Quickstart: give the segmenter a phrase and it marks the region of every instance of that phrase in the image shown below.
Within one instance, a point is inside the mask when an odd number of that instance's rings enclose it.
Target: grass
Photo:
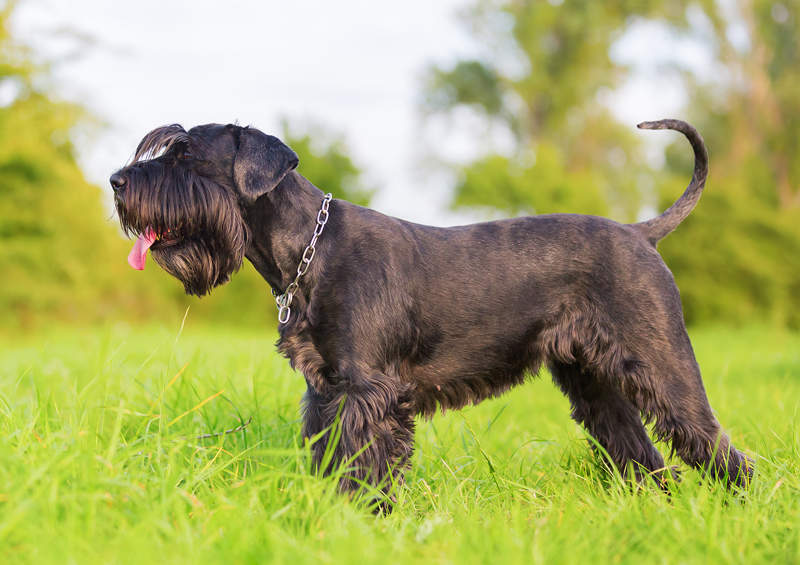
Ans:
[[[65,331],[8,339],[0,347],[0,563],[199,563],[203,562],[374,563],[799,563],[800,555],[800,336],[759,328],[698,330],[692,335],[712,403],[735,444],[757,457],[757,476],[748,493],[732,493],[689,470],[670,498],[648,485],[636,490],[604,472],[588,447],[585,435],[569,418],[568,404],[545,375],[496,400],[419,423],[416,452],[394,513],[387,517],[372,516],[364,502],[336,495],[334,480],[309,473],[307,452],[299,441],[299,400],[305,384],[273,350],[274,334],[217,328],[189,328],[181,335],[163,328],[116,328]],[[204,439],[196,436],[231,429],[252,418],[245,430]]]

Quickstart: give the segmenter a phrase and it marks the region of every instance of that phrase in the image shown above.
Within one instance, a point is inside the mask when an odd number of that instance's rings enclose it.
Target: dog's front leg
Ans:
[[[413,450],[414,415],[412,398],[408,386],[383,374],[372,374],[368,376],[339,377],[337,386],[331,385],[321,392],[310,385],[304,399],[304,438],[313,438],[324,432],[312,445],[313,465],[326,475],[338,469],[343,472],[339,487],[344,491],[356,491],[364,485],[372,485],[387,494],[393,483],[400,482]]]

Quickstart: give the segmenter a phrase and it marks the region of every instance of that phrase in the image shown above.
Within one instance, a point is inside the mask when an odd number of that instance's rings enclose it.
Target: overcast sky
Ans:
[[[127,161],[141,136],[155,126],[176,122],[188,127],[201,123],[238,121],[276,134],[283,116],[295,124],[317,123],[344,135],[355,161],[366,171],[368,183],[382,188],[372,205],[387,213],[420,222],[445,225],[469,219],[467,215],[446,212],[449,186],[445,179],[421,169],[420,120],[417,108],[423,70],[432,62],[446,63],[478,50],[456,16],[469,2],[458,0],[407,0],[403,3],[348,0],[277,2],[140,0],[136,2],[32,0],[22,3],[14,21],[16,36],[55,63],[55,85],[60,96],[82,103],[108,124],[98,136],[80,143],[82,165],[89,179],[105,188],[109,174]],[[611,107],[625,123],[659,118],[680,108],[683,100],[674,82],[646,75],[647,65],[675,54],[667,39],[653,41],[653,30],[633,30],[618,47],[619,54],[645,70],[612,98]],[[457,156],[470,151],[470,139],[449,135],[444,152]],[[688,46],[682,56],[690,62],[699,54]]]

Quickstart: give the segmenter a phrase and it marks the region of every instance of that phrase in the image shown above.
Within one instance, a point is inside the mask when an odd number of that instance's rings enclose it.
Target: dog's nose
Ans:
[[[115,193],[120,191],[127,183],[126,179],[118,173],[113,173],[109,180],[113,190]]]

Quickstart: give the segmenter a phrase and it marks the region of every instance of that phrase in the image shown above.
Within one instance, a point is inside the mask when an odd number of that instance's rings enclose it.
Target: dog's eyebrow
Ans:
[[[185,143],[189,141],[189,135],[179,123],[159,127],[146,134],[137,147],[136,151],[132,160],[131,164],[141,161],[152,159],[164,153],[176,144],[181,143]]]

